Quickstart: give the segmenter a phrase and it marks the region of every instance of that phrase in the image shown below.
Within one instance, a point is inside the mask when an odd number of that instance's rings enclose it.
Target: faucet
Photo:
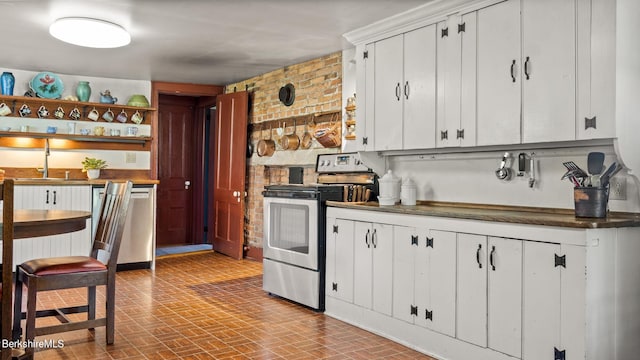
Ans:
[[[49,139],[45,137],[44,153],[45,153],[43,169],[37,169],[38,171],[43,173],[43,178],[48,178],[48,158],[50,155]]]

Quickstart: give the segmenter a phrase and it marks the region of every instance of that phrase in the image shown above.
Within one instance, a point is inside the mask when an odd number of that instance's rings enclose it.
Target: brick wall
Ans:
[[[247,89],[250,95],[249,123],[254,123],[322,112],[341,111],[342,105],[342,53],[338,52],[298,64],[289,66],[236,83],[227,85],[226,92],[233,92],[235,87],[238,91]],[[265,185],[277,183],[288,183],[289,169],[285,166],[252,165],[249,161],[247,172],[247,189],[245,221],[245,239],[250,247],[261,248],[263,237],[263,200],[262,193]],[[294,104],[288,107],[281,103],[278,96],[280,88],[288,83],[294,84],[295,90],[295,99]],[[304,183],[315,183],[317,178],[314,167],[307,163],[303,164],[290,163],[294,166],[304,166]],[[258,141],[260,133],[251,134],[254,143]],[[304,130],[301,125],[298,129],[298,134],[302,135]],[[313,151],[311,150],[295,150],[299,151]],[[287,129],[288,134],[292,129]],[[315,143],[315,147],[321,146]]]

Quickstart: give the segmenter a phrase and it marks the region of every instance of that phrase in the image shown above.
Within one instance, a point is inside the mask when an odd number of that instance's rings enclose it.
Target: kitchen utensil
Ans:
[[[563,165],[569,170],[576,170],[576,177],[580,178],[584,178],[588,177],[588,174],[572,161],[567,161],[569,162],[563,162]]]
[[[269,131],[269,139],[260,139],[260,140],[257,145],[257,152],[258,156],[262,157],[265,156],[272,156],[275,151],[275,141],[271,139],[271,134],[272,130],[270,126]],[[262,129],[261,132],[262,134]]]
[[[294,121],[294,125],[292,133],[282,136],[280,140],[280,143],[283,150],[297,150],[300,145],[300,138],[297,136],[296,131],[297,126],[296,121],[295,119]]]
[[[500,166],[495,172],[497,178],[501,180],[510,180],[511,176],[511,170],[507,165],[508,160],[510,156],[511,155],[507,152],[506,151],[503,155],[502,160]]]
[[[588,172],[591,174],[590,181],[591,186],[596,186],[596,187],[600,186],[600,174],[602,173],[604,166],[604,161],[605,155],[601,152],[590,152],[588,155],[587,164],[588,168]]]
[[[305,126],[304,130],[305,130],[300,142],[300,147],[303,149],[308,149],[311,147],[313,138],[311,134],[308,130],[308,124],[306,120],[305,122]]]
[[[607,169],[602,175],[600,181],[600,186],[604,188],[605,188],[609,185],[610,179],[622,169],[622,168],[623,167],[615,162],[614,163],[610,165]]]

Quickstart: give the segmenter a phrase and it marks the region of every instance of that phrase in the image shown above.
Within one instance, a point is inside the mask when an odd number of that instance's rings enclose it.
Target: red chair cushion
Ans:
[[[83,256],[68,256],[66,257],[61,257],[45,258],[30,260],[25,262],[20,265],[22,269],[28,273],[40,276],[66,274],[83,272],[104,271],[108,268],[103,263],[91,257]]]

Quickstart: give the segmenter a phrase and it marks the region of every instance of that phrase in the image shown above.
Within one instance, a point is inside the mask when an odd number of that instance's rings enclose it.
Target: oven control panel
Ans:
[[[358,153],[340,153],[336,154],[320,154],[317,159],[316,166],[316,173],[355,173],[372,172],[369,168],[361,162],[360,158]]]

